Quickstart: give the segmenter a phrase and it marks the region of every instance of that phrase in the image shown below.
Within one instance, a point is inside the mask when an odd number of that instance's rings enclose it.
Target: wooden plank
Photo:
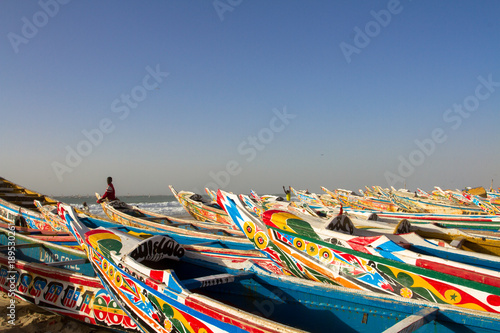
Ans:
[[[31,206],[35,207],[34,202],[32,201],[22,201],[12,200],[14,201],[9,201],[13,204],[20,206]]]
[[[213,241],[198,243],[187,244],[185,245],[192,246],[207,246],[217,244],[221,242],[218,240],[215,241]]]
[[[8,250],[9,247],[13,247],[15,250],[19,249],[35,247],[42,246],[42,244],[38,243],[25,243],[27,244],[22,244],[8,245],[4,245],[0,246],[0,251],[4,251]]]
[[[463,237],[456,237],[450,244],[450,245],[458,249],[460,249],[465,241],[465,238]]]
[[[413,332],[427,323],[435,320],[436,316],[438,312],[438,308],[425,308],[416,313],[417,314],[412,315],[397,323],[383,332],[384,333],[408,333]]]
[[[1,193],[1,196],[4,197],[14,197],[25,198],[25,195],[21,193],[14,193],[10,192],[8,193]]]

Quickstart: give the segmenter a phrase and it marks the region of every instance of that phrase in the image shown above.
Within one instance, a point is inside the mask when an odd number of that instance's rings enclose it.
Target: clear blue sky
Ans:
[[[169,183],[179,190],[198,190],[217,185],[233,192],[281,193],[282,184],[321,193],[320,187],[357,189],[365,185],[375,185],[429,189],[435,185],[450,189],[471,186],[500,186],[500,61],[500,1],[252,1],[246,0],[194,1],[29,1],[5,0],[0,2],[1,41],[0,46],[1,145],[0,175],[29,188],[53,195],[103,193],[107,175],[113,176],[118,194],[170,194]]]

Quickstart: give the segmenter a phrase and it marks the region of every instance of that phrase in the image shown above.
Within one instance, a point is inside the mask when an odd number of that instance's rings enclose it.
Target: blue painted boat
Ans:
[[[36,239],[29,235],[17,234],[13,225],[6,228],[0,228],[0,289],[12,299],[16,297],[38,306],[45,310],[102,328],[123,332],[137,332],[137,325],[129,319],[111,298],[104,288],[83,251],[71,249]]]
[[[138,238],[117,230],[99,228],[91,230],[84,225],[71,207],[62,205],[62,211],[70,229],[85,250],[94,269],[109,292],[120,306],[144,332],[291,332],[304,332],[302,331],[244,311],[189,290],[226,283],[230,283],[252,277],[254,273],[238,274],[220,274],[191,277],[193,273],[200,273],[199,269],[185,266],[192,266],[187,261],[183,263],[184,268],[174,269],[186,251],[181,245],[166,235],[156,235],[146,239]],[[179,277],[183,269],[187,269],[190,278],[182,280]]]
[[[188,234],[173,232],[169,232],[160,229],[145,230],[139,227],[128,226],[88,216],[84,214],[78,214],[79,223],[90,229],[95,229],[100,228],[111,229],[137,237],[145,239],[157,235],[167,235],[179,243],[182,243],[186,249],[191,249],[203,255],[202,260],[216,262],[220,265],[224,265],[228,266],[235,265],[241,265],[241,263],[250,262],[254,265],[266,271],[280,274],[281,272],[274,263],[259,251],[256,250],[250,242],[241,242],[237,240],[234,243],[225,239],[206,240],[196,235],[192,237]]]
[[[195,220],[190,220],[157,214],[132,206],[117,200],[112,202],[102,201],[101,206],[105,214],[113,221],[126,226],[130,226],[139,228],[145,231],[150,231],[167,233],[179,242],[183,244],[216,241],[223,243],[232,248],[249,249],[253,248],[241,231],[222,223],[207,222]]]
[[[256,267],[249,267],[243,271],[209,262],[204,262],[195,252],[186,250],[183,256],[176,261],[161,262],[152,260],[161,256],[140,259],[146,256],[164,254],[159,243],[169,241],[159,234],[147,242],[132,239],[129,234],[121,234],[110,229],[87,230],[83,224],[77,222],[77,217],[66,212],[66,219],[78,228],[79,241],[85,243],[91,262],[113,289],[113,294],[119,304],[127,309],[130,316],[138,321],[145,331],[163,332],[166,327],[182,327],[187,332],[198,332],[207,323],[212,323],[211,330],[235,332],[242,329],[246,331],[267,331],[282,327],[278,323],[311,332],[339,331],[344,332],[379,332],[389,329],[420,327],[419,332],[500,332],[500,315],[436,304],[422,301],[377,294],[369,291],[358,291],[288,276],[280,276],[262,271]],[[248,327],[248,321],[240,324],[231,321],[233,326],[226,326],[228,318],[233,318],[227,304],[237,311],[242,320],[249,319],[248,312],[256,315],[252,320],[256,326]],[[141,292],[136,294],[142,305],[138,310],[133,308],[134,300],[130,285],[136,286]],[[228,315],[213,311],[208,318],[204,313],[198,316],[199,311],[212,310],[229,311]],[[272,320],[268,326],[261,327],[264,318]],[[174,308],[182,312],[182,316],[173,317]],[[164,248],[180,250],[177,243]],[[292,328],[282,328],[285,333]],[[141,277],[146,283],[140,285]],[[157,248],[156,252],[146,251]],[[174,322],[176,317],[181,322]],[[195,317],[188,319],[189,314]]]

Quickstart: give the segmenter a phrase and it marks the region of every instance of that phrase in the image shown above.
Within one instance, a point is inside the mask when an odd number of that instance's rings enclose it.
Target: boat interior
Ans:
[[[36,207],[33,200],[39,200],[43,205],[50,204],[54,204],[58,202],[46,196],[33,191],[28,190],[5,179],[0,177],[0,199],[2,199],[13,204],[20,206],[27,209],[36,210]]]

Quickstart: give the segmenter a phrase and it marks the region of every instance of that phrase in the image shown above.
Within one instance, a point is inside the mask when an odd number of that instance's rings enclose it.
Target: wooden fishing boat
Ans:
[[[242,204],[236,196],[220,191],[219,202],[255,245],[267,254],[289,274],[304,278],[327,283],[336,284],[355,289],[368,290],[414,299],[424,299],[431,302],[448,304],[460,307],[496,313],[500,313],[500,272],[423,255],[414,256],[412,252],[383,237],[361,237],[345,242],[338,238],[322,239],[307,222],[296,218],[291,214],[273,216],[274,212],[264,212],[264,223],[247,213]]]
[[[47,196],[23,187],[0,177],[0,220],[10,223],[15,223],[17,217],[22,217],[25,221],[28,227],[43,230],[57,230],[68,231],[66,228],[56,224],[53,225],[46,221],[38,211],[34,203],[34,200],[38,200],[44,204],[56,204],[57,201]]]
[[[131,238],[127,235],[111,230],[100,229],[89,231],[82,227],[75,219],[72,223],[85,246],[90,260],[117,300],[130,317],[136,320],[144,331],[164,332],[172,330],[182,332],[294,332],[301,329],[311,332],[323,332],[333,326],[340,331],[369,332],[422,326],[419,332],[465,332],[485,329],[498,331],[499,315],[441,305],[415,300],[399,299],[389,295],[381,295],[365,291],[362,292],[287,276],[279,276],[258,271],[252,271],[259,274],[250,274],[220,266],[211,270],[202,270],[198,267],[193,269],[191,264],[203,262],[192,253],[169,238],[159,235],[145,241]]]
[[[186,211],[196,219],[200,221],[207,221],[231,226],[234,230],[238,228],[232,224],[231,220],[223,210],[218,205],[215,201],[206,201],[201,195],[188,191],[177,192],[172,185],[169,185],[170,190],[179,202],[185,209]]]
[[[469,215],[447,214],[412,213],[396,212],[389,212],[375,211],[371,210],[370,213],[375,213],[380,221],[398,222],[403,219],[406,219],[413,224],[423,224],[434,223],[440,226],[448,228],[468,229],[473,230],[487,230],[496,231],[500,230],[500,216],[494,215]],[[359,213],[364,211],[346,209],[346,211],[358,212]]]
[[[441,246],[450,246],[467,251],[500,256],[500,235],[493,232],[487,232],[479,233],[472,231],[466,231],[454,228],[445,228],[438,225],[430,223],[420,224],[413,224],[404,219],[396,223],[373,220],[369,220],[344,212],[345,215],[349,216],[352,222],[357,229],[365,229],[379,233],[393,233],[395,234],[413,232],[423,238],[428,239],[432,242],[437,242]],[[406,224],[406,228],[402,229],[399,227]]]
[[[479,186],[481,187],[477,187],[471,188],[472,187],[467,187],[464,191],[471,194],[481,196],[485,198],[487,197],[487,193],[483,186]]]
[[[428,199],[405,195],[400,192],[391,192],[389,195],[398,205],[411,206],[421,210],[421,212],[439,214],[447,214],[470,215],[482,215],[486,214],[481,208],[475,205],[466,204],[464,203],[460,205],[447,202]]]
[[[344,195],[337,196],[342,203],[345,211],[357,215],[368,215],[380,221],[397,223],[403,219],[406,219],[413,224],[423,224],[434,223],[442,227],[475,230],[486,230],[495,231],[500,230],[500,216],[496,215],[472,215],[448,214],[422,213],[412,213],[404,212],[402,207],[398,208],[397,211],[391,211],[381,208],[369,207],[361,204],[357,204],[352,200],[346,200]]]
[[[282,197],[270,195],[259,196],[255,191],[251,190],[251,195],[261,207],[261,212],[272,209],[281,209],[302,214],[310,215],[314,217],[331,217],[336,215],[338,211],[337,206],[323,206],[319,200],[319,199],[315,201],[311,199],[312,206],[307,202],[309,201],[304,199],[297,201],[285,201]],[[297,191],[290,187],[293,193],[297,193]],[[301,193],[307,191],[298,191]],[[314,193],[313,197],[317,197]],[[246,203],[246,199],[242,201]],[[322,208],[317,209],[318,207]]]
[[[490,197],[490,204],[494,206],[497,210],[500,210],[500,197],[496,197],[497,196],[493,197]]]
[[[481,234],[481,235],[470,233],[454,228],[445,228],[438,225],[429,223],[419,224],[412,224],[405,220],[408,227],[405,233],[412,232],[423,238],[427,239],[434,244],[437,244],[443,247],[450,246],[467,251],[499,256],[500,254],[500,239],[491,235]],[[357,213],[357,211],[349,210],[343,214],[352,220],[353,225],[358,229],[363,229],[378,233],[393,234],[403,233],[398,228],[402,220],[392,220],[385,222],[379,220],[377,214],[370,211],[365,213]],[[273,209],[286,210],[292,213],[300,216],[304,219],[309,219],[308,214],[314,217],[314,215],[304,210],[293,209],[293,207],[287,206],[287,202],[278,202],[274,206],[267,203],[265,209],[247,196],[243,195],[239,195],[239,197],[250,211],[255,210],[259,212],[255,217],[261,217],[264,211]],[[316,215],[318,223],[326,224],[331,220],[325,219],[320,216]],[[255,208],[249,208],[253,205]],[[424,242],[423,245],[428,245]]]
[[[80,247],[73,235],[68,231],[61,231],[45,230],[35,229],[28,227],[15,226],[15,225],[1,221],[0,222],[0,228],[10,228],[14,232],[19,235],[23,235],[28,236],[34,239],[48,242],[59,245],[64,246],[75,249],[80,249]]]
[[[299,190],[293,189],[294,194],[295,193],[298,200],[305,203],[320,206],[337,208],[340,203],[336,197],[331,195],[327,193],[322,194],[310,193],[306,190]]]
[[[240,193],[239,197],[245,205],[249,212],[253,214],[258,217],[260,217],[264,211],[271,209],[277,209],[288,210],[294,212],[305,214],[309,214],[313,216],[318,217],[318,213],[316,212],[306,204],[304,203],[292,201],[284,201],[281,197],[269,195],[259,196],[255,191],[251,190],[251,197]]]
[[[273,220],[284,221],[291,219],[301,220],[302,225],[294,228],[297,233],[301,233],[301,230],[308,232],[312,229],[317,236],[326,241],[330,241],[336,238],[337,244],[356,243],[363,239],[377,238],[382,235],[389,240],[398,245],[408,250],[403,255],[408,258],[425,258],[421,255],[427,255],[469,265],[485,268],[496,271],[500,271],[500,257],[493,254],[468,251],[461,248],[461,244],[456,241],[452,245],[440,240],[428,238],[424,239],[418,234],[411,231],[412,227],[410,223],[405,220],[402,221],[395,226],[391,225],[393,229],[383,229],[380,222],[367,221],[368,223],[358,218],[346,215],[341,213],[333,219],[327,220],[299,214],[290,214],[284,211],[274,210],[263,214],[264,222],[271,219],[270,216],[273,216]],[[367,228],[367,224],[376,225],[375,229]],[[498,238],[494,242],[499,245]],[[359,229],[357,225],[364,225]],[[404,252],[398,252],[398,256]],[[284,223],[279,226],[283,226],[287,225]]]
[[[281,204],[285,205],[288,204],[288,201],[285,201],[282,197],[274,195],[262,195],[257,194],[257,192],[251,189],[250,191],[250,195],[249,199],[253,200],[260,208],[262,210],[266,210],[273,206],[277,204]]]
[[[485,214],[495,215],[499,215],[500,211],[499,206],[495,204],[495,200],[483,198],[479,196],[470,194],[466,192],[464,192],[461,196],[475,205],[485,212]],[[458,194],[452,194],[456,196]]]
[[[255,191],[251,190],[252,199],[246,195],[239,194],[240,199],[244,202],[248,210],[255,215],[260,217],[264,211],[271,209],[281,209],[299,213],[304,214],[308,214],[315,217],[320,217],[321,213],[312,209],[308,204],[303,202],[289,201],[284,201],[281,197],[268,195],[262,196],[258,196]]]
[[[481,214],[494,215],[498,215],[500,212],[490,201],[486,196],[485,188],[481,188],[485,196],[473,194],[477,192],[470,193],[466,190],[462,191],[458,190],[444,190],[436,186],[432,196],[420,190],[417,192],[425,194],[421,196],[415,195],[408,192],[397,191],[393,188],[389,194],[385,193],[388,196],[392,196],[397,200],[402,200],[418,206],[430,213],[447,214],[476,215]],[[379,188],[381,193],[385,191]]]
[[[324,206],[320,199],[318,197],[315,193],[310,193],[306,190],[296,190],[295,188],[291,187],[290,188],[290,189],[295,196],[301,201],[305,202],[314,209],[322,209]]]
[[[439,194],[437,195],[428,196],[430,195],[424,195],[423,198],[436,201],[445,200],[446,200],[451,203],[456,204],[460,204],[469,205],[473,204],[471,200],[464,196],[461,191],[455,190],[456,191],[448,190],[443,190],[439,187],[435,186],[436,191],[433,192]]]
[[[204,222],[196,220],[189,220],[171,217],[167,217],[159,214],[155,214],[146,210],[138,208],[117,200],[110,202],[105,201],[100,204],[106,215],[113,221],[122,225],[135,227],[147,232],[153,231],[156,232],[167,233],[177,241],[183,244],[187,244],[207,242],[219,242],[230,248],[249,249],[253,248],[241,231],[234,229],[230,226],[219,223],[208,222]]]
[[[261,204],[257,200],[253,199],[247,195],[241,194],[239,196],[240,198],[244,203],[246,207],[250,212],[256,216],[260,216],[263,212],[263,208]]]
[[[176,241],[183,243],[185,248],[196,252],[203,256],[203,261],[215,262],[222,265],[236,268],[248,261],[262,270],[277,274],[282,273],[272,261],[260,252],[256,250],[246,237],[244,239],[227,237],[221,237],[207,241],[206,236],[186,234],[177,232],[170,232],[161,229],[155,230],[156,229],[146,230],[143,226],[136,227],[100,219],[95,216],[88,216],[81,213],[77,213],[80,222],[86,227],[90,229],[102,228],[111,229],[117,229],[132,236],[145,239],[157,235],[162,235],[167,234]]]
[[[176,225],[182,227],[183,225],[188,229],[196,230],[203,229],[215,229],[228,231],[225,234],[241,235],[240,231],[233,228],[233,226],[225,224],[197,220],[193,218],[184,218],[166,215],[157,213],[140,208],[136,206],[132,206],[118,199],[117,200],[111,201],[106,200],[100,203],[104,212],[111,220],[115,221],[114,215],[122,213],[128,216],[137,218],[142,223],[149,220],[149,223],[145,223],[145,225],[153,227],[158,227],[158,225]],[[99,194],[96,193],[96,197],[100,198]]]
[[[462,191],[458,190],[443,190],[439,187],[435,187],[441,196],[443,196],[455,203],[466,204],[470,205],[474,204],[483,210],[486,214],[493,215],[500,215],[500,201],[499,194],[494,192],[489,191],[485,191],[482,193],[477,191],[473,191],[466,189]]]
[[[8,229],[0,228],[0,290],[7,294],[10,298],[16,297],[36,305],[48,311],[74,319],[85,323],[118,331],[130,331],[137,332],[137,325],[128,318],[104,288],[96,275],[83,251],[78,251],[59,246],[52,243],[35,239],[31,236],[22,235],[15,232],[15,228],[9,227]]]
[[[494,232],[483,231],[483,232],[473,230],[467,231],[460,229],[442,226],[438,223],[411,223],[405,219],[400,220],[394,219],[387,220],[383,218],[379,218],[377,214],[372,211],[360,211],[344,209],[343,214],[349,218],[357,229],[363,229],[378,233],[393,234],[407,233],[411,232],[417,235],[441,246],[450,246],[467,251],[500,256],[500,236]],[[331,220],[323,218],[317,221],[325,224]],[[300,216],[300,212],[288,210],[291,212]],[[310,219],[306,214],[302,219]],[[406,228],[401,229],[400,225],[406,225]],[[240,199],[246,204],[245,199],[244,201],[240,195]],[[262,213],[257,216],[261,217]]]
[[[174,329],[181,332],[234,332],[238,331],[259,332],[301,332],[301,331],[237,309],[197,293],[190,292],[188,286],[193,288],[232,282],[239,279],[245,279],[247,275],[218,275],[181,281],[174,272],[172,261],[179,261],[186,251],[169,236],[157,235],[145,240],[138,239],[117,231],[102,229],[90,230],[78,221],[78,217],[67,206],[63,206],[66,211],[67,217],[75,236],[86,251],[89,259],[93,264],[95,270],[121,307],[137,324],[144,332],[170,332]],[[163,269],[154,268],[162,265]]]
[[[432,224],[411,224],[410,232],[414,232],[422,237],[432,239],[438,239],[458,248],[468,251],[493,255],[500,256],[500,235],[495,236],[496,233],[491,233],[491,232],[480,234],[473,232],[475,231],[468,232],[454,228],[444,228],[438,225]]]
[[[100,227],[107,228],[118,228],[132,234],[148,237],[158,234],[168,234],[177,241],[186,244],[204,244],[216,248],[227,248],[237,250],[253,250],[253,246],[246,237],[236,236],[229,236],[216,229],[194,232],[188,229],[169,226],[157,225],[153,222],[146,224],[141,221],[135,222],[134,220],[128,221],[125,214],[123,219],[116,218],[117,214],[113,213],[116,221],[109,220],[99,216],[93,215],[88,215],[77,211],[78,217],[90,228],[96,228]],[[44,216],[53,220],[60,219],[59,223],[66,222],[49,207],[44,206],[42,209]],[[43,208],[50,208],[46,210]]]
[[[71,234],[67,228],[64,222],[57,214],[57,202],[48,204],[44,204],[38,200],[34,200],[34,204],[36,208],[43,218],[47,224],[52,226],[56,226],[56,228]]]
[[[376,197],[368,196],[363,196],[355,195],[350,191],[338,189],[334,192],[330,191],[325,187],[321,187],[321,189],[334,198],[335,198],[345,207],[350,207],[354,209],[369,210],[385,211],[394,212],[399,210],[399,207],[388,200],[381,199]],[[370,192],[364,192],[367,193],[372,193]]]
[[[63,236],[69,236],[74,238],[70,232],[68,231],[61,231],[45,230],[35,229],[28,227],[15,226],[14,224],[5,222],[4,221],[0,221],[0,227],[5,228],[13,228],[17,234],[21,234],[30,236],[35,237],[40,237]]]
[[[205,188],[205,191],[208,196],[209,196],[212,201],[216,202],[217,199],[216,194],[217,196],[216,192],[208,188]]]

